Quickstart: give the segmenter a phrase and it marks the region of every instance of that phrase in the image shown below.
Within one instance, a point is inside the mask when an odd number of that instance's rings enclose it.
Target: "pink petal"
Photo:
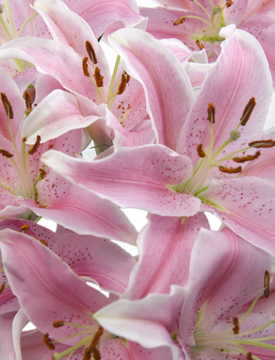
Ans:
[[[178,186],[185,179],[190,178],[192,171],[192,167],[188,158],[180,156],[163,146],[151,145],[133,148],[120,148],[112,155],[105,159],[92,162],[73,158],[52,150],[43,155],[42,161],[58,173],[70,181],[116,203],[120,206],[141,208],[160,215],[173,216],[191,216],[197,213],[200,208],[200,200],[192,196],[169,190],[169,186]]]
[[[0,351],[1,357],[6,360],[16,360],[16,358],[13,344],[12,333],[12,325],[14,317],[16,313],[14,312],[10,312],[5,314],[0,315],[0,339],[1,337],[0,346]]]
[[[128,288],[124,295],[124,298],[129,298],[133,300],[145,297],[148,293],[169,293],[171,284],[183,286],[188,279],[189,273],[190,254],[192,250],[195,239],[201,227],[209,227],[207,220],[203,213],[201,213],[187,219],[168,217],[162,217],[155,215],[149,216],[149,223],[140,235],[138,243],[139,253],[139,259],[137,264],[131,274]]]
[[[192,92],[190,82],[179,61],[163,44],[155,39],[147,33],[136,29],[122,29],[111,35],[109,41],[112,46],[122,57],[126,64],[126,71],[133,77],[140,81],[144,88],[147,104],[148,114],[155,124],[159,143],[166,145],[172,149],[175,149],[179,133],[186,116],[190,109],[192,101]]]

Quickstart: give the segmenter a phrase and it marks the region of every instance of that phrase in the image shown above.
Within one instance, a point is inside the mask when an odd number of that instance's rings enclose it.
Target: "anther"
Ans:
[[[127,83],[129,83],[130,79],[130,75],[124,70],[123,74],[127,77],[126,78]]]
[[[48,243],[44,240],[43,239],[39,239],[40,242],[47,247],[48,247]]]
[[[250,352],[248,353],[247,354],[247,360],[253,360],[252,355],[252,353]]]
[[[86,58],[83,58],[82,62],[82,66],[83,70],[85,76],[89,77],[88,64],[88,57],[84,57]]]
[[[0,4],[0,14],[4,13],[3,12],[3,6],[4,5]]]
[[[258,151],[253,155],[249,155],[241,157],[236,157],[232,159],[234,161],[238,163],[243,163],[247,161],[251,161],[257,158],[261,155],[260,151]]]
[[[233,5],[233,1],[231,0],[226,0],[226,7],[231,7]]]
[[[198,156],[201,158],[204,158],[206,155],[202,148],[202,144],[199,144],[197,147]]]
[[[37,137],[37,139],[34,145],[33,146],[28,152],[30,155],[33,155],[37,150],[40,145],[41,138],[38,134]]]
[[[203,50],[204,49],[204,45],[198,40],[196,40],[196,42],[197,46],[201,49],[199,50]]]
[[[248,144],[250,147],[261,148],[269,148],[275,146],[275,141],[271,139],[267,140],[260,140],[251,142]]]
[[[14,155],[9,152],[5,150],[1,149],[0,148],[0,153],[4,156],[8,158],[14,157],[12,156]]]
[[[94,360],[100,360],[101,359],[101,355],[98,349],[94,347],[93,350],[93,356]]]
[[[49,334],[47,332],[45,335],[44,333],[43,340],[46,345],[47,345],[50,350],[55,350],[55,347],[52,342],[49,338]]]
[[[215,106],[211,103],[209,103],[208,108],[208,119],[211,123],[212,124],[216,123],[215,122]]]
[[[93,339],[91,344],[92,346],[96,346],[98,343],[104,331],[103,327],[99,326],[99,328]]]
[[[120,95],[125,91],[127,83],[127,78],[125,74],[123,73],[121,77],[121,81],[119,86],[117,94]]]
[[[245,126],[247,123],[253,111],[255,106],[256,106],[256,102],[254,97],[252,97],[247,104],[244,110],[242,115],[240,124],[241,126]]]
[[[52,325],[53,325],[53,327],[57,328],[61,327],[66,323],[62,320],[56,320],[58,321],[54,321]]]
[[[1,99],[6,113],[9,118],[9,119],[13,119],[13,112],[11,104],[8,99],[5,93],[1,93]]]
[[[178,18],[173,24],[175,26],[182,24],[185,20],[185,17],[180,17],[182,18]]]
[[[104,34],[103,32],[98,38],[97,41],[100,42]]]
[[[86,41],[86,50],[91,61],[95,64],[97,64],[97,59],[94,49],[92,45],[89,41]]]
[[[24,101],[25,99],[26,109],[31,109],[31,97],[29,92],[27,91],[25,91],[23,95]]]
[[[40,168],[39,171],[41,179],[44,179],[46,175],[46,171],[44,169]]]
[[[214,15],[219,14],[221,12],[221,8],[218,6],[214,6],[212,12]]]
[[[27,224],[25,224],[19,228],[21,229],[19,230],[24,231],[26,231],[31,227]]]
[[[264,292],[265,298],[268,298],[270,293],[270,275],[268,271],[265,271],[264,281],[264,285],[265,289]]]
[[[242,167],[240,166],[237,168],[231,168],[233,167],[228,168],[224,166],[219,166],[219,170],[224,173],[240,173],[242,171]]]
[[[0,288],[0,294],[4,291],[5,287],[5,285],[3,283]]]
[[[94,76],[98,89],[99,88],[104,86],[103,82],[103,78],[105,78],[100,74],[100,70],[97,66],[95,69]]]
[[[233,322],[234,326],[233,329],[232,329],[235,335],[240,333],[239,332],[240,327],[238,317],[233,317]]]

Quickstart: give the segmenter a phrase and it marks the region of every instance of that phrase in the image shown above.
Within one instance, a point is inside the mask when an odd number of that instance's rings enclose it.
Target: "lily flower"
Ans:
[[[136,341],[146,347],[169,346],[165,340],[164,333],[172,339],[171,349],[174,353],[174,359],[195,360],[212,360],[225,359],[256,360],[273,358],[275,353],[274,301],[275,289],[273,278],[275,267],[275,257],[269,253],[256,247],[239,237],[226,227],[221,231],[214,232],[206,229],[201,229],[196,239],[191,253],[190,268],[182,270],[187,272],[188,280],[182,289],[184,300],[179,317],[178,326],[173,332],[164,322],[159,314],[165,314],[172,311],[163,304],[159,306],[157,312],[152,311],[151,304],[156,304],[160,295],[151,294],[143,299],[134,301],[125,299],[120,299],[95,313],[96,320],[109,331],[132,341]],[[175,313],[170,321],[176,321]],[[150,342],[147,341],[148,334],[151,334]],[[179,349],[177,354],[174,349]]]
[[[222,45],[222,52],[214,67],[210,70],[199,94],[192,105],[191,85],[184,77],[179,62],[175,57],[169,68],[171,84],[165,84],[165,79],[160,71],[155,72],[156,67],[163,69],[162,45],[148,34],[135,29],[119,30],[112,38],[117,41],[116,46],[129,62],[127,70],[131,76],[135,76],[143,82],[147,97],[148,112],[154,121],[160,145],[148,145],[140,147],[119,149],[110,157],[94,162],[89,162],[64,155],[55,151],[49,151],[43,155],[42,161],[68,180],[124,207],[137,207],[159,215],[177,217],[192,216],[201,211],[212,211],[235,232],[250,241],[275,251],[274,237],[275,229],[273,220],[275,189],[274,180],[264,174],[273,172],[274,154],[272,147],[275,143],[270,137],[267,142],[262,140],[262,133],[272,93],[272,82],[267,62],[262,49],[257,40],[247,33],[237,29]],[[142,51],[147,47],[154,50],[147,58]],[[244,171],[247,165],[251,172]],[[172,59],[172,53],[166,56]]]
[[[2,103],[0,107],[1,117],[1,139],[0,160],[2,169],[1,174],[0,201],[1,206],[0,215],[2,219],[13,217],[20,217],[34,220],[39,216],[43,216],[78,232],[82,234],[90,234],[106,236],[115,239],[134,243],[137,232],[124,213],[116,206],[108,201],[103,201],[98,197],[69,183],[41,164],[40,158],[43,153],[50,148],[55,148],[73,155],[81,151],[82,141],[82,130],[76,130],[48,143],[41,144],[39,135],[34,146],[27,146],[25,140],[21,138],[20,129],[27,114],[33,110],[28,93],[24,101],[16,84],[5,71],[1,69],[1,95]]]
[[[235,24],[237,28],[248,32],[257,38],[264,50],[267,57],[274,82],[275,74],[273,44],[273,37],[275,26],[274,9],[274,5],[272,1],[263,2],[259,0],[250,1],[244,0],[223,0],[221,1],[203,0],[159,0],[164,6],[153,8],[141,8],[141,15],[149,18],[148,22],[147,31],[154,35],[157,39],[168,38],[176,38],[180,40],[192,50],[205,48],[211,60],[215,60],[220,53],[220,44],[225,38],[220,34],[220,30],[228,25]]]

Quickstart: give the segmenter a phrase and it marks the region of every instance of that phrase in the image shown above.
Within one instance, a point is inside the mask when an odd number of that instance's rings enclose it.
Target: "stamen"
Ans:
[[[120,95],[125,91],[127,83],[127,78],[125,74],[123,73],[121,77],[121,81],[118,89],[117,94]]]
[[[202,148],[202,144],[199,144],[197,147],[198,156],[202,158],[204,158],[206,155]]]
[[[242,167],[241,166],[237,168],[231,168],[233,167],[228,168],[224,166],[219,166],[219,169],[221,172],[233,174],[231,173],[240,173],[242,171]]]
[[[12,107],[5,93],[1,93],[1,99],[6,113],[9,118],[9,119],[13,119],[13,112]]]
[[[269,148],[275,146],[275,141],[271,139],[267,140],[260,140],[251,142],[248,144],[250,147],[263,148]]]
[[[26,107],[27,109],[31,109],[31,100],[30,93],[27,91],[25,91],[23,95],[23,97],[25,101]]]
[[[85,76],[89,77],[90,75],[89,76],[88,65],[88,57],[84,57],[86,58],[83,58],[82,62],[82,66],[83,70]]]
[[[40,168],[39,171],[41,180],[42,179],[44,179],[46,175],[46,171],[44,169]]]
[[[247,360],[253,360],[252,357],[252,353],[250,352],[248,353],[247,354]]]
[[[100,360],[101,358],[100,352],[99,351],[96,347],[103,333],[104,330],[100,325],[99,328],[93,339],[91,343],[87,349],[85,349],[84,354],[83,360],[89,360],[91,359],[91,355],[93,354],[94,360]]]
[[[130,80],[130,75],[124,70],[123,74],[125,74],[127,82],[128,84]]]
[[[233,317],[233,322],[234,326],[233,329],[232,329],[235,335],[240,333],[239,332],[240,327],[238,317]]]
[[[44,240],[43,239],[39,239],[40,242],[47,247],[48,247],[48,243]]]
[[[98,38],[97,41],[100,42],[104,34],[103,32]]]
[[[33,146],[28,152],[30,155],[33,155],[37,150],[40,145],[41,138],[38,134],[37,137],[37,139],[34,145]]]
[[[201,49],[199,50],[203,50],[204,49],[204,45],[198,40],[196,40],[196,42],[197,46]]]
[[[21,229],[19,230],[24,231],[26,231],[31,227],[27,224],[25,224],[19,228]]]
[[[261,155],[260,151],[258,151],[253,155],[249,155],[241,157],[236,157],[232,159],[234,161],[238,163],[243,163],[247,161],[251,161],[257,158]]]
[[[185,17],[180,17],[182,18],[178,18],[173,24],[175,26],[182,24],[185,20]]]
[[[0,290],[0,294],[4,291],[5,287],[4,283],[3,285],[2,283]]]
[[[14,155],[5,150],[1,149],[0,148],[0,153],[4,156],[8,158],[14,157],[12,156]]]
[[[66,323],[62,320],[58,320],[53,322],[53,327],[57,328],[61,327]]]
[[[92,341],[92,345],[95,346],[97,345],[104,331],[103,327],[99,326],[99,328],[94,337]]]
[[[3,6],[4,5],[0,4],[0,14],[4,13],[3,12]]]
[[[215,106],[211,103],[209,103],[208,108],[208,119],[212,125],[213,124],[215,123]]]
[[[89,41],[86,41],[86,50],[88,54],[89,57],[94,64],[97,64],[97,59],[94,49],[92,45]]]
[[[252,97],[247,104],[244,110],[242,115],[240,124],[241,126],[245,126],[247,123],[253,111],[255,106],[256,106],[256,102],[254,97]]]
[[[268,271],[266,271],[265,274],[264,281],[264,285],[265,289],[264,292],[265,298],[268,298],[270,293],[270,275]]]
[[[95,69],[94,75],[97,86],[99,88],[104,86],[103,82],[103,78],[105,78],[100,74],[100,70],[97,66]]]
[[[49,334],[47,333],[43,336],[43,340],[46,345],[47,345],[50,350],[55,350],[55,347],[52,342],[49,338]]]
[[[226,0],[226,7],[231,7],[233,5],[233,1],[231,0]]]

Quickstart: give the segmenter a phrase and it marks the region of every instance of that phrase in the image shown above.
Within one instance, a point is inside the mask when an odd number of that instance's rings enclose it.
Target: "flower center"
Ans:
[[[210,14],[207,9],[202,5],[200,4],[198,0],[192,0],[204,13],[207,17],[202,17],[194,15],[187,15],[177,19],[173,24],[175,26],[182,24],[185,20],[189,19],[195,19],[201,21],[204,26],[201,29],[199,33],[191,37],[192,39],[196,40],[196,44],[198,45],[200,49],[204,48],[203,42],[215,43],[216,41],[220,42],[225,40],[218,35],[222,27],[226,26],[225,18],[224,13],[225,9],[229,7],[233,4],[232,0],[226,0],[225,3],[220,2],[221,6],[215,5],[214,7],[212,0],[210,0],[211,12]],[[209,55],[209,59],[210,58],[213,53]]]
[[[232,174],[239,174],[242,170],[242,166],[232,167],[228,167],[221,165],[224,161],[231,160],[239,164],[254,160],[260,156],[260,151],[255,152],[253,155],[240,156],[236,156],[237,154],[253,148],[263,148],[275,146],[275,143],[272,139],[268,140],[264,140],[254,141],[248,144],[248,146],[230,153],[219,159],[220,155],[224,150],[232,141],[236,141],[241,135],[238,127],[246,125],[256,105],[255,98],[251,98],[245,108],[242,116],[240,122],[237,127],[230,132],[229,138],[214,151],[213,152],[214,138],[213,125],[215,122],[215,109],[214,105],[210,103],[208,107],[208,119],[210,122],[210,142],[205,152],[202,148],[202,144],[197,145],[197,150],[200,160],[195,168],[193,175],[189,180],[183,183],[177,191],[188,194],[191,194],[198,197],[204,201],[208,200],[204,198],[202,193],[208,189],[208,179],[212,172],[217,168],[223,173]]]
[[[40,136],[37,137],[37,141],[33,146],[26,149],[26,145],[23,138],[21,148],[21,153],[18,149],[11,125],[11,121],[13,118],[13,112],[12,107],[5,93],[1,93],[1,99],[7,115],[8,117],[8,127],[12,144],[14,149],[14,155],[0,146],[0,152],[2,156],[6,157],[9,163],[15,171],[17,175],[20,184],[19,188],[15,185],[13,188],[12,184],[4,185],[2,183],[2,187],[8,190],[13,194],[17,196],[20,195],[26,198],[37,200],[37,193],[36,186],[37,182],[41,180],[47,173],[41,168],[34,182],[31,177],[30,172],[29,166],[30,158],[36,151],[40,144]],[[31,110],[30,106],[30,95],[27,93],[24,94],[27,108],[26,110],[26,114],[29,114]]]
[[[240,332],[241,326],[248,317],[252,311],[260,297],[264,294],[267,298],[269,294],[269,286],[267,286],[251,304],[249,308],[240,320],[238,317],[233,317],[233,327],[216,333],[207,333],[202,330],[200,322],[205,306],[202,307],[197,317],[197,320],[194,329],[194,337],[196,345],[191,347],[191,354],[194,356],[201,351],[207,349],[213,349],[218,352],[222,352],[234,356],[238,355],[240,356],[244,355],[250,360],[261,360],[260,358],[245,349],[246,346],[267,349],[275,351],[275,346],[268,343],[267,342],[275,339],[275,336],[257,337],[252,337],[275,323],[275,321],[271,321],[263,325],[246,331]],[[269,283],[269,274],[266,270],[265,281],[267,277]]]

